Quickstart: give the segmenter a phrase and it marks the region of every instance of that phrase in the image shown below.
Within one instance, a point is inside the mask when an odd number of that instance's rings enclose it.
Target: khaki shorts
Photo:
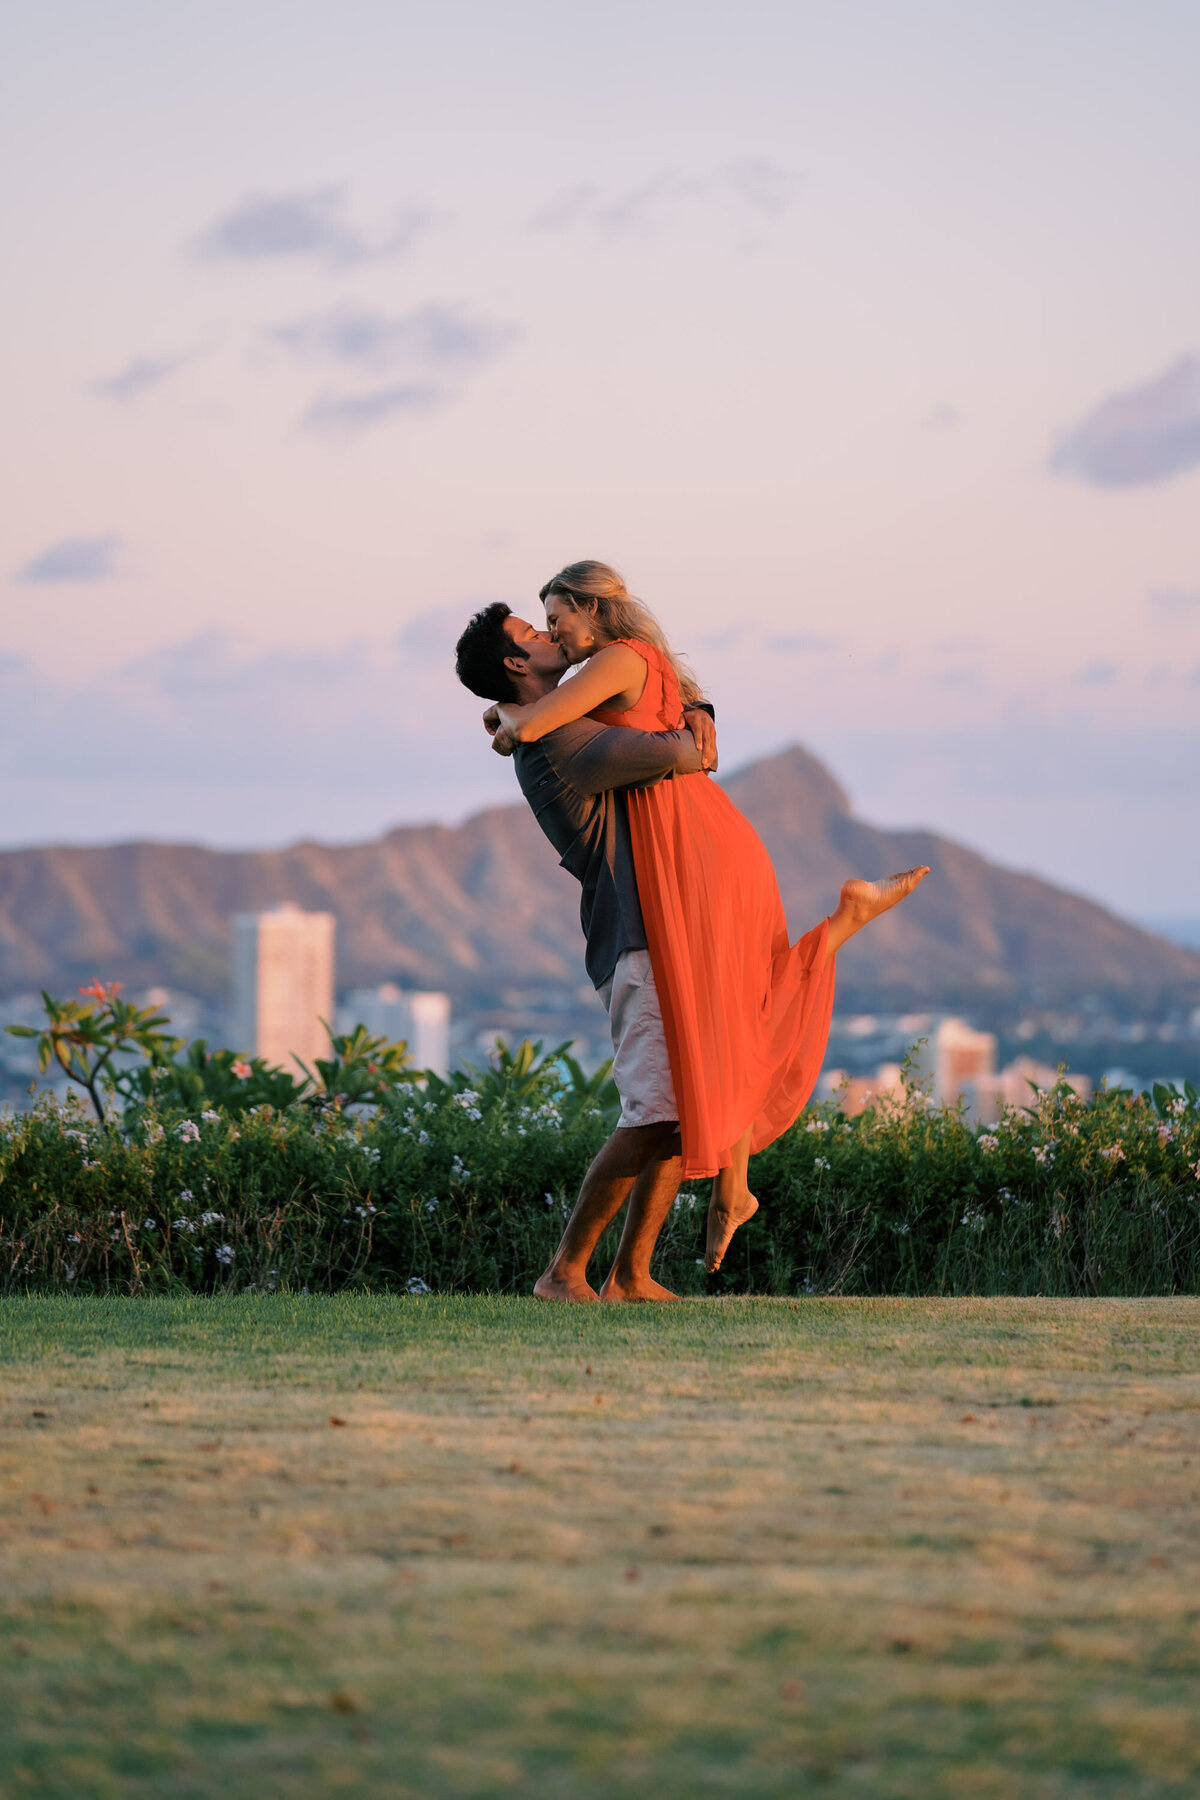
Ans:
[[[629,950],[620,954],[613,975],[597,990],[609,1014],[614,1056],[612,1075],[621,1098],[620,1127],[632,1127],[678,1121],[678,1112],[660,1007],[648,950]]]

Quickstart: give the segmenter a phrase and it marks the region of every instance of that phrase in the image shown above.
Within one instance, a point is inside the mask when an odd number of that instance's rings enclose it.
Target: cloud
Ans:
[[[457,683],[449,656],[433,671],[401,654],[394,642],[337,640],[309,647],[276,647],[212,630],[169,644],[77,682],[57,680],[47,671],[0,686],[0,813],[5,841],[80,838],[95,842],[148,831],[170,837],[274,844],[296,835],[368,836],[401,818],[443,818],[497,800],[520,800],[511,765],[492,755],[480,725],[481,702]],[[78,753],[78,720],[88,718],[91,750],[81,765]],[[466,620],[472,604],[464,600],[456,610]]]
[[[958,410],[946,403],[939,403],[932,408],[925,421],[927,429],[931,431],[942,431],[956,428],[962,421],[962,417]]]
[[[133,690],[175,700],[237,698],[282,691],[327,696],[331,689],[362,678],[367,666],[367,651],[362,644],[352,641],[320,651],[306,652],[284,648],[248,654],[229,633],[215,628],[157,649],[121,666],[115,680]]]
[[[1149,596],[1149,604],[1152,616],[1158,625],[1187,625],[1200,621],[1200,590],[1165,589],[1152,591]]]
[[[560,233],[582,226],[609,237],[654,237],[697,210],[723,212],[742,225],[749,221],[760,225],[778,221],[790,205],[794,181],[788,171],[763,159],[738,159],[704,175],[688,175],[665,170],[628,189],[607,193],[592,183],[580,183],[563,190],[532,215],[528,225],[536,232]]]
[[[89,384],[89,391],[102,397],[120,402],[127,402],[138,398],[170,378],[191,360],[187,355],[163,358],[135,357],[123,370],[112,376]]]
[[[426,413],[446,403],[450,396],[446,390],[430,384],[409,382],[348,395],[323,394],[314,400],[300,422],[304,429],[332,436],[349,436],[398,418]]]
[[[398,212],[388,230],[374,236],[349,222],[341,187],[332,187],[305,192],[271,195],[251,195],[214,222],[193,241],[193,250],[202,260],[252,262],[276,259],[311,259],[334,269],[394,257],[407,251],[430,220],[425,212],[412,208]]]
[[[1153,484],[1170,478],[1200,464],[1200,358],[1186,355],[1143,385],[1109,396],[1064,436],[1049,458],[1050,470],[1101,488],[1119,488]]]
[[[115,535],[92,537],[71,537],[60,540],[45,549],[17,572],[16,580],[26,583],[42,584],[107,580],[115,577],[117,556],[121,540]]]
[[[1090,663],[1081,671],[1077,679],[1080,686],[1087,687],[1098,687],[1111,685],[1116,679],[1118,673],[1117,666],[1109,661],[1098,660]]]
[[[767,637],[766,646],[773,651],[809,655],[822,655],[830,653],[835,647],[836,639],[801,633]]]
[[[267,334],[270,340],[301,357],[331,359],[381,371],[402,362],[431,366],[465,366],[482,363],[500,353],[517,334],[514,326],[495,321],[471,319],[460,308],[432,303],[405,314],[391,316],[364,308],[341,306],[272,328]]]

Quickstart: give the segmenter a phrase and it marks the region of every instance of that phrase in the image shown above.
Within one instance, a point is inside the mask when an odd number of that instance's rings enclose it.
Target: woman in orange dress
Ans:
[[[659,998],[680,1120],[683,1179],[715,1176],[705,1264],[715,1270],[735,1230],[758,1209],[748,1185],[748,1158],[788,1129],[810,1096],[822,1067],[833,1002],[835,951],[853,931],[908,893],[927,871],[922,868],[882,883],[847,882],[837,912],[790,944],[782,901],[768,852],[751,825],[708,775],[696,773],[627,793],[630,834],[645,934]],[[691,673],[671,652],[654,617],[628,594],[618,573],[603,563],[572,564],[542,588],[550,630],[580,673],[531,706],[500,705],[500,728],[513,741],[534,741],[567,722],[588,715],[606,724],[667,731],[683,726],[683,703],[700,695]]]

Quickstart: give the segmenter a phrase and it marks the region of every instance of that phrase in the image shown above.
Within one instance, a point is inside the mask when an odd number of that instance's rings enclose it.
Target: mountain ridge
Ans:
[[[311,837],[273,851],[233,851],[141,840],[102,846],[41,846],[0,852],[0,991],[67,990],[97,974],[135,986],[164,982],[214,1000],[228,992],[232,913],[288,902],[338,915],[338,986],[368,985],[385,979],[448,990],[458,1006],[485,1007],[513,990],[577,987],[584,980],[577,883],[562,870],[524,802],[483,809],[457,825],[402,825],[356,844],[329,845]],[[732,772],[722,783],[772,852],[793,936],[833,909],[841,881],[851,874],[880,875],[924,860],[934,872],[911,899],[850,943],[839,959],[839,991],[873,1004],[957,1004],[972,996],[1056,998],[1097,991],[1149,1009],[1181,995],[1200,999],[1200,956],[1121,919],[1098,904],[1030,874],[1011,870],[927,829],[886,830],[857,819],[838,781],[810,752],[795,744]]]

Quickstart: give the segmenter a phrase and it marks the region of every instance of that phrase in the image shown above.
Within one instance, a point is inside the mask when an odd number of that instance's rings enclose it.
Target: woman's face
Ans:
[[[568,663],[575,664],[584,660],[598,648],[598,641],[595,624],[588,613],[578,610],[569,598],[553,591],[545,600],[547,625],[552,638],[564,651]]]

